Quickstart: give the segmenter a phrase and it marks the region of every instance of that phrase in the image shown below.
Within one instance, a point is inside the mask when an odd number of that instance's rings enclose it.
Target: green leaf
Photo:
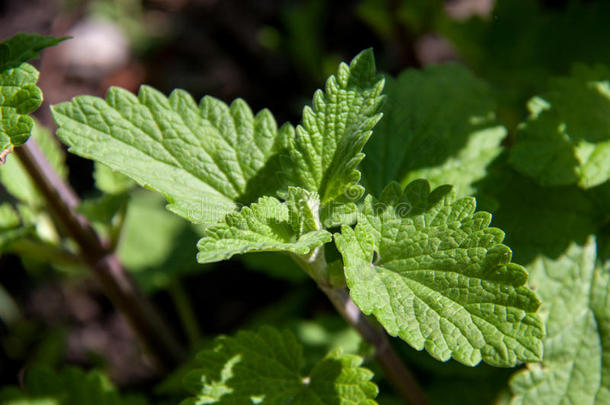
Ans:
[[[512,404],[562,404],[568,402],[586,405],[602,405],[610,402],[610,263],[596,265],[595,241],[591,238],[585,246],[571,245],[564,255],[555,260],[540,257],[530,265],[531,284],[535,286],[543,301],[541,312],[546,319],[546,336],[544,340],[544,358],[542,364],[531,364],[512,378],[511,387],[514,395]]]
[[[467,365],[475,365],[482,360],[494,366],[513,366],[522,361],[540,361],[542,352],[543,325],[536,312],[540,304],[536,294],[525,286],[528,275],[524,268],[511,262],[511,250],[502,243],[505,234],[499,229],[488,227],[492,216],[485,212],[475,212],[475,200],[471,198],[455,199],[448,185],[431,191],[426,180],[411,182],[402,192],[398,184],[392,183],[384,191],[379,201],[368,195],[355,230],[346,226],[335,237],[337,246],[343,257],[347,283],[354,302],[366,314],[374,314],[390,335],[400,337],[419,351],[424,348],[435,358],[444,361],[451,357]]]
[[[285,251],[303,255],[308,254],[311,250],[332,240],[332,234],[320,228],[318,213],[320,203],[316,194],[302,189],[289,188],[287,202],[283,203],[273,197],[262,197],[256,202],[247,207],[243,207],[239,212],[227,214],[224,220],[218,224],[206,228],[204,237],[198,243],[199,252],[196,259],[201,263],[213,262],[227,259],[234,255],[250,252],[273,251]]]
[[[55,245],[59,238],[56,230],[48,214],[48,209],[42,197],[32,182],[30,177],[16,157],[9,154],[4,165],[0,167],[0,184],[15,201],[13,212],[17,215],[20,222],[19,226],[0,230],[0,251],[7,249],[10,244],[33,234],[42,241],[48,242]],[[65,178],[67,174],[64,152],[48,129],[43,127],[35,121],[31,136],[36,140],[37,144],[52,167],[60,177]]]
[[[369,49],[362,52],[354,58],[349,66],[344,63],[340,64],[337,74],[330,77],[326,82],[325,91],[317,90],[313,96],[312,107],[306,106],[303,111],[303,121],[287,139],[289,159],[284,160],[283,170],[288,184],[319,193],[323,215],[333,215],[323,207],[336,200],[343,203],[356,201],[363,193],[362,187],[357,184],[360,178],[360,173],[356,168],[364,156],[361,152],[364,145],[371,135],[373,128],[382,116],[379,112],[383,98],[381,94],[385,82],[376,75],[373,52]]]
[[[13,146],[21,145],[26,142],[29,137],[34,124],[32,118],[27,115],[37,109],[42,104],[42,92],[36,85],[39,74],[37,70],[31,65],[25,63],[17,67],[0,71],[0,151],[5,155],[4,151],[8,150]]]
[[[549,76],[568,74],[574,63],[599,63],[610,64],[610,55],[599,50],[609,47],[610,27],[606,22],[610,9],[610,3],[603,1],[568,1],[553,7],[532,0],[498,0],[487,18],[482,18],[476,15],[465,21],[447,18],[435,30],[450,40],[463,58],[477,73],[494,84],[501,99],[512,107],[518,108],[530,97],[544,89]],[[521,113],[514,112],[505,118],[518,122]]]
[[[493,212],[493,225],[502,228],[506,233],[506,243],[514,249],[514,258],[517,262],[527,264],[540,254],[555,258],[559,257],[572,242],[585,243],[588,236],[594,233],[603,219],[598,213],[588,193],[575,186],[549,187],[542,187],[533,180],[518,173],[508,166],[504,154],[489,167],[487,177],[476,184],[477,192],[477,200],[481,209]]]
[[[9,155],[5,163],[0,169],[0,182],[12,196],[24,203],[34,208],[40,208],[44,205],[44,201],[36,188],[32,182],[29,175],[15,156]],[[67,176],[67,168],[65,164],[65,154],[63,150],[51,133],[50,130],[33,121],[32,137],[36,140],[37,144],[41,150],[51,166],[60,177],[65,179]]]
[[[14,405],[96,405],[100,404],[109,405],[144,405],[148,402],[141,397],[129,396],[120,396],[107,377],[102,373],[98,371],[83,372],[82,370],[72,367],[65,368],[59,373],[43,367],[36,367],[26,371],[25,378],[25,387],[27,393],[21,392],[15,388],[4,388],[0,393],[0,399],[3,404]]]
[[[0,229],[7,229],[14,228],[19,226],[21,222],[19,216],[10,203],[2,203],[0,206]]]
[[[339,350],[331,352],[316,364],[306,376],[302,375],[303,361],[303,352],[302,347],[291,333],[278,331],[267,327],[255,332],[240,332],[234,337],[221,337],[216,340],[214,349],[199,353],[198,358],[202,368],[191,372],[186,381],[187,387],[196,397],[182,401],[182,405],[219,404],[245,405],[260,403],[272,405],[289,403],[294,405],[331,404],[345,405],[352,404],[373,405],[377,403],[373,399],[377,394],[377,387],[370,380],[374,374],[361,366],[362,358],[354,355],[343,355]]]
[[[137,97],[124,89],[110,88],[105,99],[81,95],[68,102],[52,107],[54,119],[59,128],[58,135],[70,147],[70,151],[84,157],[96,160],[126,175],[145,187],[161,192],[169,202],[168,209],[194,222],[206,224],[214,223],[236,208],[236,203],[248,204],[261,195],[273,194],[279,186],[278,170],[279,162],[277,155],[282,136],[289,128],[278,130],[274,118],[268,110],[263,110],[254,116],[244,100],[238,99],[229,106],[212,97],[205,96],[198,106],[189,94],[181,90],[174,90],[169,98],[148,86],[142,86]]]
[[[0,43],[0,72],[10,68],[16,67],[29,60],[34,59],[39,57],[39,52],[45,48],[54,46],[68,38],[58,38],[36,34],[20,33]]]
[[[197,263],[195,257],[197,252],[196,243],[200,239],[201,231],[188,222],[164,209],[162,196],[145,190],[136,190],[131,194],[116,254],[135,279],[138,284],[145,292],[150,293],[166,287],[181,276],[204,270],[204,266]]]
[[[130,197],[126,194],[103,194],[99,196],[87,198],[81,201],[81,202],[77,208],[77,212],[84,215],[88,220],[101,224],[110,224],[117,213],[126,205]]]
[[[18,34],[0,44],[0,164],[4,162],[6,155],[12,147],[21,145],[27,141],[34,124],[32,118],[27,115],[37,109],[42,104],[42,92],[36,85],[39,74],[34,67],[24,62],[38,56],[38,52],[44,48],[52,46],[65,39],[60,39],[32,34]]]
[[[500,143],[505,134],[505,129],[497,124],[494,114],[495,104],[489,87],[462,66],[453,64],[427,67],[423,70],[406,70],[397,79],[388,78],[385,89],[386,99],[383,110],[384,117],[376,128],[373,136],[364,149],[366,156],[362,164],[363,184],[369,192],[378,195],[389,182],[396,181],[404,185],[417,178],[429,178],[434,185],[453,184],[458,195],[467,195],[472,193],[471,184],[485,176],[487,166],[501,151]]]
[[[93,175],[95,182],[96,188],[105,193],[110,194],[120,194],[125,192],[134,186],[134,182],[129,178],[116,171],[115,171],[104,165],[98,162],[95,162]]]
[[[533,98],[529,103],[530,118],[517,130],[516,142],[511,151],[510,162],[519,171],[533,178],[544,186],[577,184],[583,188],[589,188],[603,183],[610,178],[610,71],[602,67],[592,68],[577,66],[570,77],[556,79],[551,82],[549,91],[541,96]]]
[[[13,242],[26,236],[32,232],[32,228],[29,226],[24,226],[18,213],[10,203],[0,203],[0,253]]]

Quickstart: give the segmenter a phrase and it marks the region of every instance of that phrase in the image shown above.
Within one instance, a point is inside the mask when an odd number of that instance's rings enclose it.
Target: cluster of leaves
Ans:
[[[240,98],[229,105],[205,96],[198,105],[185,91],[175,90],[168,98],[145,85],[136,96],[122,89],[110,89],[105,99],[83,96],[52,108],[59,136],[72,153],[97,161],[96,183],[102,194],[95,203],[82,202],[81,211],[112,236],[121,225],[126,236],[119,243],[118,253],[129,267],[148,270],[149,263],[140,263],[137,246],[122,247],[129,242],[129,211],[138,206],[130,180],[164,195],[170,210],[198,225],[190,229],[192,236],[202,232],[197,259],[202,264],[252,252],[287,252],[317,283],[339,289],[345,286],[362,313],[373,315],[390,335],[399,337],[417,350],[425,349],[432,357],[473,366],[482,361],[493,366],[510,367],[526,362],[509,383],[513,403],[559,403],[568,396],[574,403],[601,404],[610,401],[610,73],[603,66],[576,66],[570,75],[549,82],[548,87],[528,103],[530,114],[505,145],[507,131],[497,120],[495,95],[486,83],[455,63],[418,70],[383,79],[376,72],[372,51],[363,51],[348,65],[342,63],[323,89],[317,91],[300,124],[279,126],[267,109],[255,114]],[[303,349],[291,333],[270,328],[219,338],[197,357],[197,364],[184,380],[193,396],[183,403],[374,403],[378,388],[372,381],[373,373],[362,367],[362,357],[332,349],[304,372]],[[16,162],[1,182],[15,199],[2,207],[1,247],[25,242],[50,243],[40,225],[43,222],[25,214],[44,212],[10,185],[20,169]],[[141,282],[162,284],[169,276],[161,272],[143,273]],[[171,243],[161,243],[168,264],[181,266]],[[62,154],[38,141],[62,174]],[[338,250],[337,260],[326,265],[325,251]],[[51,245],[71,252],[59,234]],[[35,397],[59,394],[25,387]],[[7,121],[30,110],[6,110]],[[474,195],[492,215],[475,207]],[[134,219],[134,232],[147,225]],[[128,195],[134,196],[124,219]],[[23,64],[9,69],[34,69]]]

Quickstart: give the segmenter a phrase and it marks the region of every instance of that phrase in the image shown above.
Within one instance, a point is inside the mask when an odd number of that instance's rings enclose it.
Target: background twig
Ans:
[[[141,340],[162,368],[170,368],[177,365],[183,358],[184,353],[180,345],[152,305],[135,284],[116,256],[112,253],[83,216],[76,213],[79,200],[74,192],[54,171],[34,141],[30,139],[26,144],[15,148],[14,152],[47,202],[49,209],[64,229],[77,244],[83,260],[92,271],[100,283],[104,292],[118,309],[124,314]]]

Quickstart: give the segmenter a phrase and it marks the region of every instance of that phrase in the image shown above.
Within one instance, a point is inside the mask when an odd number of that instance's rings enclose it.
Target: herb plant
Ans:
[[[516,404],[560,403],[601,404],[610,403],[610,272],[608,226],[610,199],[610,74],[605,68],[577,66],[569,76],[550,81],[548,91],[529,100],[529,115],[507,144],[507,131],[496,117],[494,95],[489,86],[461,65],[450,64],[406,71],[394,78],[377,73],[372,49],[362,51],[348,64],[342,63],[304,109],[300,125],[278,124],[268,109],[255,114],[242,98],[229,104],[207,95],[198,104],[185,90],[175,90],[168,97],[146,85],[136,95],[118,87],[109,89],[105,99],[84,95],[51,107],[58,136],[71,153],[96,161],[95,181],[102,197],[80,203],[67,184],[62,152],[49,133],[29,116],[42,102],[37,70],[27,63],[37,52],[62,40],[35,35],[20,34],[0,44],[0,140],[6,164],[0,169],[0,180],[10,198],[0,205],[0,251],[36,256],[60,266],[89,267],[117,308],[124,313],[148,350],[167,371],[187,361],[178,376],[184,383],[183,404],[392,404],[392,392],[414,405],[440,401],[438,389],[410,371],[409,366],[437,369],[436,359],[448,370],[482,363],[499,368],[526,366],[514,371],[507,388],[495,389]],[[139,264],[126,251],[125,207],[137,203],[135,184],[162,194],[171,212],[197,225],[188,231],[198,236],[196,261],[208,264],[255,252],[272,252],[291,258],[314,282],[358,335],[360,348],[331,347],[319,356],[288,330],[268,325],[219,337],[191,359],[140,289],[152,290],[183,264],[177,257],[163,275],[128,273],[121,262]],[[0,395],[7,403],[144,404],[146,396],[120,395],[100,372],[67,368],[60,372],[34,368],[27,372],[23,389],[6,387]],[[494,368],[477,367],[489,376],[496,376]],[[414,350],[425,350],[435,361],[416,354]],[[170,218],[177,227],[192,227],[185,222]],[[197,330],[188,334],[197,341]]]

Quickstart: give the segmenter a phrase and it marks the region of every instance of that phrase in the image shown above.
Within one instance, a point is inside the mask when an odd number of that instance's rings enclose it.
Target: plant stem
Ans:
[[[50,210],[67,233],[77,244],[84,263],[88,266],[100,283],[103,290],[119,311],[123,313],[143,343],[162,368],[171,368],[180,363],[184,354],[183,349],[152,305],[135,284],[116,256],[109,252],[107,244],[103,242],[87,220],[75,212],[80,201],[73,190],[57,175],[33,140],[31,138],[26,144],[14,149],[15,154],[46,201]]]
[[[319,287],[327,296],[335,308],[345,319],[362,337],[366,341],[375,348],[375,357],[381,365],[387,378],[406,401],[413,405],[424,405],[428,403],[424,393],[411,372],[402,361],[391,345],[387,335],[381,328],[371,322],[359,309],[352,300],[345,287],[338,287],[330,285],[327,278],[327,264],[324,254],[324,247],[318,247],[307,257],[292,254],[293,259],[310,275],[315,274],[322,277],[314,279]]]
[[[337,289],[320,285],[320,287],[328,297],[337,310],[364,339],[367,342],[375,347],[375,354],[376,358],[382,366],[386,376],[403,398],[413,405],[425,405],[427,402],[425,395],[410,371],[401,360],[391,345],[387,336],[384,331],[369,321],[353,302],[344,288]]]

